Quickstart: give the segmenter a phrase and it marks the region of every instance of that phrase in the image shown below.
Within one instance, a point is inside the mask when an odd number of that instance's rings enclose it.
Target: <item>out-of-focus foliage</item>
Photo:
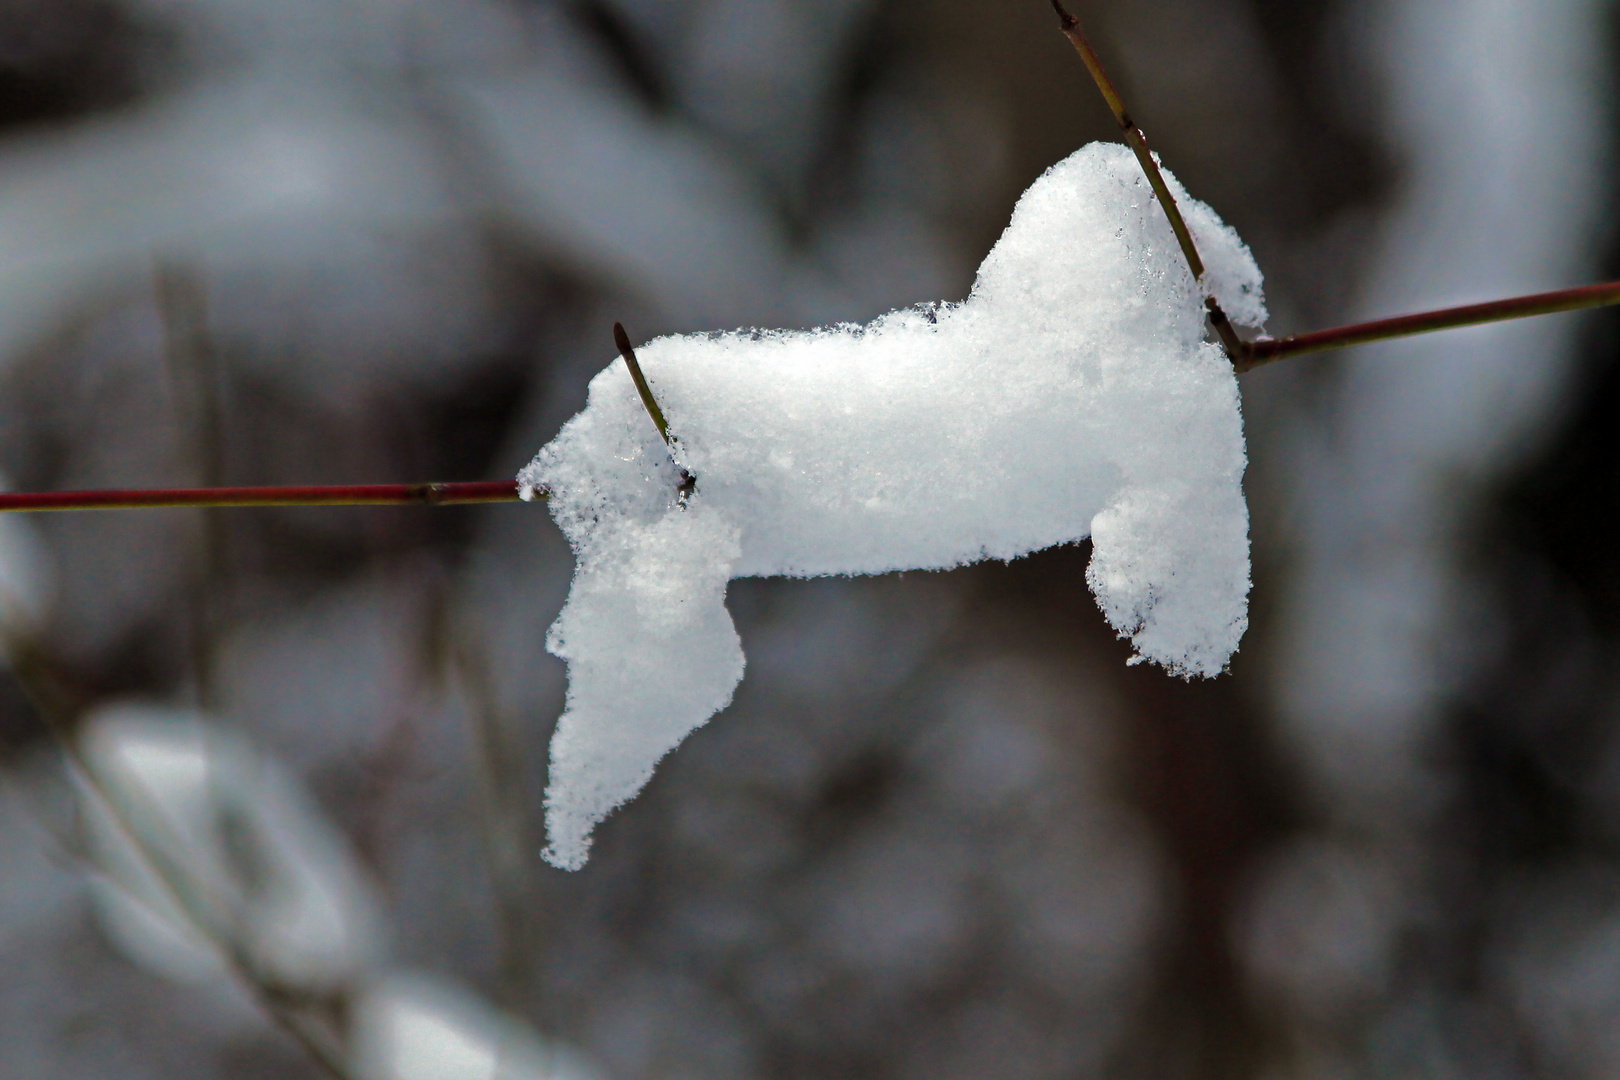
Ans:
[[[1593,315],[1462,334],[1285,366],[1244,379],[1256,560],[1255,623],[1229,678],[1194,688],[1124,663],[1083,585],[1084,548],[941,575],[732,584],[729,599],[751,661],[739,698],[603,829],[590,868],[568,877],[538,863],[539,792],[562,673],[541,645],[572,573],[568,549],[537,507],[66,515],[0,526],[0,605],[12,673],[0,685],[0,1075],[190,1078],[319,1075],[246,990],[167,977],[96,913],[111,850],[24,688],[43,695],[64,735],[115,701],[206,711],[221,743],[285,771],[294,815],[377,900],[377,946],[328,985],[280,990],[329,1018],[366,1078],[428,1062],[487,1076],[491,1042],[511,1039],[514,1076],[541,1057],[602,1078],[1611,1075],[1620,1056],[1620,888],[1613,555],[1612,338]],[[962,293],[1020,189],[1111,121],[1043,6],[935,0],[0,0],[0,467],[18,489],[509,477],[581,404],[619,318],[638,336],[744,325],[806,327]],[[1158,152],[1255,247],[1280,332],[1596,278],[1608,264],[1609,4],[1490,0],[1300,4],[1278,0],[1076,4]],[[252,826],[223,833],[227,881],[254,882]]]

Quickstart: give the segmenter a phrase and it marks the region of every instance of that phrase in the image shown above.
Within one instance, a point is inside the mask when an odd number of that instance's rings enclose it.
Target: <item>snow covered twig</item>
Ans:
[[[1017,557],[1051,545],[1093,538],[1087,580],[1111,624],[1148,659],[1179,675],[1209,677],[1223,670],[1247,625],[1248,551],[1240,396],[1228,355],[1209,340],[1205,296],[1216,292],[1234,320],[1258,329],[1266,320],[1261,273],[1238,235],[1166,172],[1162,177],[1202,250],[1206,280],[1196,279],[1130,150],[1098,142],[1054,165],[1023,195],[965,300],[896,311],[870,322],[802,331],[751,330],[657,338],[637,350],[679,444],[658,442],[626,366],[618,358],[591,381],[587,404],[520,475],[520,482],[549,490],[551,511],[576,552],[576,574],[566,605],[547,635],[547,649],[568,662],[568,702],[553,739],[547,801],[548,861],[571,870],[585,863],[593,827],[644,785],[661,757],[730,701],[746,661],[724,600],[729,581],[738,577],[873,574]],[[670,450],[702,481],[689,500],[678,498]]]
[[[519,484],[511,481],[441,483],[103,490],[0,493],[0,512],[139,509],[190,507],[360,506],[446,506],[525,501]],[[1425,333],[1620,304],[1620,280],[1406,315],[1279,338],[1241,342],[1234,366],[1239,375],[1284,359]],[[544,488],[534,488],[530,497],[544,501],[550,494]]]

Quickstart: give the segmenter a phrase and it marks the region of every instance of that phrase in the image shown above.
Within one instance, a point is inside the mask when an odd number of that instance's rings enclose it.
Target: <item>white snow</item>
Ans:
[[[466,989],[430,976],[405,972],[391,972],[369,982],[351,1000],[350,1058],[356,1080],[598,1080],[599,1069],[569,1046],[545,1040],[521,1021],[497,1011]]]
[[[1202,298],[1137,162],[1123,146],[1093,143],[1052,168],[1025,193],[965,302],[893,312],[869,324],[800,332],[743,331],[656,339],[637,354],[677,440],[675,455],[699,480],[683,506],[676,467],[640,403],[622,359],[592,379],[588,404],[519,476],[523,485],[549,488],[552,509],[579,561],[569,600],[550,632],[548,647],[569,664],[569,698],[552,745],[546,859],[568,869],[584,865],[593,826],[643,786],[660,758],[729,701],[745,667],[741,647],[723,601],[730,578],[766,575],[810,576],[947,568],[986,558],[1008,559],[1091,535],[1095,549],[1087,579],[1111,624],[1147,658],[1178,674],[1212,676],[1223,670],[1247,624],[1248,518],[1241,488],[1245,457],[1236,380],[1222,352],[1206,342]],[[1206,279],[1235,323],[1258,327],[1265,318],[1260,272],[1235,233],[1167,176],[1209,270]]]
[[[215,943],[228,938],[256,968],[285,986],[327,990],[344,985],[381,959],[382,907],[340,836],[288,773],[245,741],[197,712],[132,702],[114,702],[86,716],[80,740],[84,763],[97,782],[83,784],[91,854],[101,870],[93,880],[97,914],[113,943],[139,964],[179,981],[203,981],[222,976],[227,969]]]

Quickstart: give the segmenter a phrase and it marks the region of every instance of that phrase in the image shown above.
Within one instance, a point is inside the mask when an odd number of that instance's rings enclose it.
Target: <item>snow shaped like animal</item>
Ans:
[[[1051,168],[1024,194],[965,302],[892,312],[869,323],[801,332],[743,331],[657,338],[637,354],[677,441],[672,451],[698,484],[683,501],[679,473],[619,359],[591,380],[588,403],[519,475],[526,492],[542,486],[578,560],[569,599],[548,635],[548,649],[568,662],[568,703],[552,741],[545,858],[564,869],[584,865],[593,826],[644,786],[659,759],[730,700],[745,663],[723,596],[737,576],[861,574],[953,566],[1093,538],[1087,580],[1109,622],[1145,657],[1184,677],[1220,673],[1247,627],[1248,515],[1241,488],[1245,457],[1236,377],[1221,349],[1205,341],[1204,299],[1137,162],[1123,146],[1093,143]],[[1265,319],[1260,272],[1237,234],[1166,175],[1207,266],[1205,281],[1235,323],[1258,327]]]

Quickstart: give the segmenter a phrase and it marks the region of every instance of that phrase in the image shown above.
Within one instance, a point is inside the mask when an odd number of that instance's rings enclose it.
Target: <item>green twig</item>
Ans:
[[[528,819],[529,808],[521,749],[511,730],[510,716],[500,701],[483,642],[468,640],[472,632],[469,619],[446,612],[443,630],[454,668],[465,697],[484,785],[484,814],[491,865],[500,954],[500,979],[507,1007],[519,1011],[531,1006],[542,936],[542,914],[536,902],[532,865],[533,853],[539,846],[531,836]]]
[[[681,477],[681,481],[678,489],[682,505],[695,489],[697,479],[674,458],[675,437],[671,435],[668,423],[652,392],[640,366],[629,338],[622,324],[615,321],[613,329],[615,343],[627,366],[642,403],[660,434]]]
[[[666,445],[670,446],[673,442],[667,421],[652,392],[640,366],[631,343],[622,323],[615,322],[613,328],[615,344],[626,364],[641,401]]]

